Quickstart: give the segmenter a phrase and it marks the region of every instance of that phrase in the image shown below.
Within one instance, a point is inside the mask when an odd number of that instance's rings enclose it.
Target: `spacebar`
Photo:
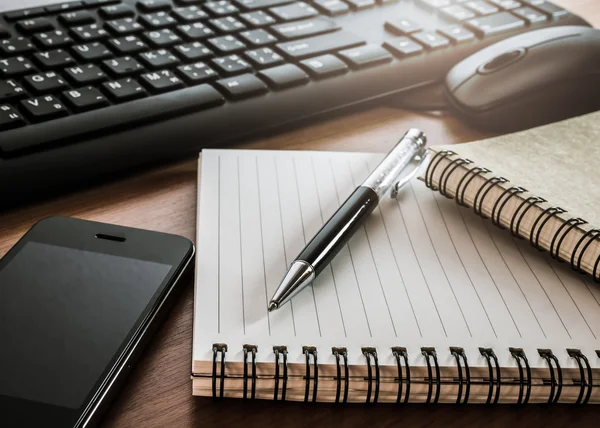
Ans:
[[[45,149],[47,145],[68,143],[87,137],[96,137],[104,131],[110,133],[141,124],[154,122],[223,103],[225,99],[213,88],[207,84],[188,88],[101,109],[12,130],[4,132],[0,135],[0,155],[15,156],[21,151],[35,151]]]
[[[300,59],[329,52],[345,49],[365,44],[364,40],[352,33],[345,31],[339,31],[334,33],[283,43],[278,44],[277,47],[283,54],[293,59]]]

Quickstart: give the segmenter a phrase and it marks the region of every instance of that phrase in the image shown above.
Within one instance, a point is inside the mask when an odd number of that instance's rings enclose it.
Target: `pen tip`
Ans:
[[[268,311],[271,312],[277,309],[278,309],[278,304],[276,302],[272,301],[271,301],[268,306]]]

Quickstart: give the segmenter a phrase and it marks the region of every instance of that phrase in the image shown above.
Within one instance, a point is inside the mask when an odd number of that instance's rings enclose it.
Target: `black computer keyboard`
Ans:
[[[587,25],[584,20],[545,0],[222,0],[83,0],[0,13],[0,205],[28,199],[134,167],[194,155],[203,147],[234,143],[275,127],[371,99],[417,88],[441,80],[456,62],[493,42],[528,30],[557,25]]]

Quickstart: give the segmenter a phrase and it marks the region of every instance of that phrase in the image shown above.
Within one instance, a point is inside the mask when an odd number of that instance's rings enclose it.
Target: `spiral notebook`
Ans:
[[[446,196],[454,197],[459,179],[475,166],[446,151],[438,150],[425,175],[426,180],[414,180],[402,190],[397,200],[385,199],[362,228],[315,282],[278,311],[267,313],[267,303],[290,262],[327,219],[382,158],[381,154],[273,151],[204,150],[200,160],[197,273],[192,375],[194,395],[256,399],[333,402],[525,403],[530,402],[588,403],[600,401],[600,339],[600,288],[590,275],[584,276],[531,246],[527,239],[519,239]],[[479,211],[489,218],[496,199],[496,214],[505,228],[510,222],[517,198],[534,202],[527,194],[514,191],[503,194],[488,192]],[[518,234],[524,237],[531,226],[532,207],[519,223]],[[472,179],[465,194],[464,205],[473,205],[473,190],[485,184]],[[588,234],[578,251],[595,252],[586,244],[593,234]],[[564,239],[559,252],[563,260],[570,244]],[[547,245],[547,235],[540,233],[539,245]],[[444,187],[443,195],[428,188]],[[484,180],[492,176],[470,173]],[[533,204],[543,210],[543,201]],[[590,263],[580,263],[587,271]],[[505,205],[502,200],[514,195]]]

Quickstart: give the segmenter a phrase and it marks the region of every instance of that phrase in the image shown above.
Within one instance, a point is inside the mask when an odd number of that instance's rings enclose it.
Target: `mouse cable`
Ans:
[[[417,90],[411,91],[407,94],[400,95],[398,105],[399,107],[411,110],[420,111],[445,111],[449,109],[449,106],[446,100],[443,87],[441,84],[434,84]]]

